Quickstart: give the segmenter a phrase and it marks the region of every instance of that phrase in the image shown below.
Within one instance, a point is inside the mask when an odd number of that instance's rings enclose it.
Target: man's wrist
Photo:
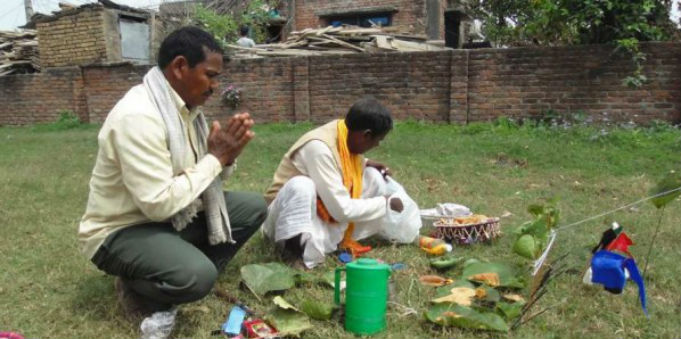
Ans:
[[[231,167],[235,165],[236,165],[237,161],[236,157],[235,159],[229,160],[224,164],[224,167]]]

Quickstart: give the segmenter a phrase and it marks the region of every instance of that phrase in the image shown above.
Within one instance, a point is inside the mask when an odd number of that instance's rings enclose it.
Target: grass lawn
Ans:
[[[602,130],[592,127],[561,128],[516,126],[503,123],[473,124],[466,126],[439,125],[402,122],[369,157],[390,165],[395,175],[422,208],[433,207],[436,202],[457,202],[468,206],[476,212],[496,217],[510,211],[511,215],[502,219],[503,236],[494,244],[454,248],[455,255],[509,263],[529,277],[529,262],[512,253],[513,228],[530,218],[526,206],[556,196],[564,225],[643,198],[666,171],[679,166],[681,132],[667,126]],[[127,323],[115,299],[112,277],[106,276],[79,254],[76,238],[77,225],[86,204],[89,177],[97,151],[96,138],[98,125],[66,130],[36,126],[19,128],[0,127],[0,227],[4,239],[0,255],[0,330],[16,330],[28,338],[138,338],[138,324]],[[408,265],[406,269],[394,272],[394,303],[416,309],[419,314],[402,316],[402,308],[393,304],[388,308],[388,329],[374,338],[678,338],[681,334],[679,303],[681,287],[681,211],[677,200],[667,207],[646,275],[650,320],[640,310],[636,286],[630,282],[622,295],[613,295],[597,287],[581,285],[581,273],[593,247],[613,219],[621,223],[636,244],[631,249],[642,270],[659,212],[648,202],[559,233],[552,257],[567,253],[566,261],[574,268],[551,283],[550,290],[535,310],[550,306],[550,310],[508,334],[444,328],[426,322],[423,316],[435,289],[418,284],[418,276],[432,273],[426,255],[415,246],[380,244],[369,256]],[[271,124],[256,127],[257,137],[244,153],[228,189],[264,192],[282,154],[310,125]],[[223,323],[231,307],[213,294],[201,301],[181,308],[174,337],[206,338]],[[218,285],[256,309],[266,311],[272,307],[271,296],[260,302],[239,285],[239,269],[243,264],[271,262],[279,258],[257,234],[220,276]],[[333,291],[323,286],[305,285],[284,292],[284,298],[297,306],[308,297],[333,302]],[[313,321],[314,328],[304,333],[305,338],[352,338],[336,317],[329,322]],[[319,275],[332,270],[337,263],[332,259],[312,272]],[[453,270],[445,274],[455,278],[461,271]]]

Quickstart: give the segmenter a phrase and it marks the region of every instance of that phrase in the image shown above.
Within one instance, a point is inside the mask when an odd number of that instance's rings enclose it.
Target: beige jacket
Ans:
[[[274,174],[273,181],[267,190],[264,197],[268,204],[272,202],[283,185],[290,179],[295,176],[303,174],[294,166],[292,159],[296,152],[305,144],[312,140],[319,140],[325,143],[332,152],[339,172],[341,171],[341,161],[337,146],[337,139],[338,135],[337,128],[338,120],[334,120],[326,124],[308,132],[298,139],[288,151],[284,155]],[[364,162],[363,156],[361,161]]]

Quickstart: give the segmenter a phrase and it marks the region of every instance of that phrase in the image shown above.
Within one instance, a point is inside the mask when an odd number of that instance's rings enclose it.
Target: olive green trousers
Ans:
[[[200,213],[186,228],[179,232],[174,229],[171,223],[149,223],[132,226],[113,233],[104,242],[93,257],[92,262],[101,270],[109,274],[121,277],[126,285],[136,292],[151,309],[158,311],[166,310],[175,305],[199,300],[209,293],[217,278],[218,274],[246,241],[253,235],[266,218],[267,207],[262,195],[248,192],[225,192],[225,199],[229,216],[234,244],[226,243],[212,246],[208,243],[207,228],[204,214]]]

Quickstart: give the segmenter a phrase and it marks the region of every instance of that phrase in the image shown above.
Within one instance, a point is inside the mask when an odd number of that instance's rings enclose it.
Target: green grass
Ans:
[[[506,262],[529,274],[528,262],[511,253],[512,229],[530,217],[525,207],[546,198],[558,196],[563,225],[642,198],[667,170],[679,166],[681,132],[663,125],[652,128],[612,129],[602,133],[595,127],[558,128],[517,126],[505,123],[458,126],[402,122],[369,157],[389,164],[395,175],[422,208],[433,207],[436,202],[459,202],[479,213],[496,216],[508,211],[513,215],[502,220],[503,235],[495,244],[455,248],[455,255]],[[79,253],[76,239],[77,225],[86,204],[89,177],[97,150],[97,125],[70,129],[51,126],[0,129],[0,227],[3,237],[0,259],[0,330],[16,330],[28,337],[63,338],[138,338],[138,325],[127,322],[115,300],[112,278],[100,272]],[[503,334],[437,327],[426,322],[422,315],[435,291],[416,282],[419,275],[431,273],[425,254],[415,247],[378,243],[378,248],[370,253],[374,257],[407,264],[407,269],[393,273],[395,303],[417,309],[418,315],[400,316],[399,306],[388,307],[388,329],[374,338],[499,338],[678,338],[681,334],[679,303],[681,280],[681,238],[679,200],[667,206],[646,279],[651,320],[645,319],[639,306],[636,286],[630,283],[621,296],[612,295],[599,288],[582,286],[580,274],[589,256],[589,248],[596,244],[610,220],[620,221],[637,245],[630,248],[642,267],[659,214],[649,202],[560,233],[552,257],[568,252],[567,262],[575,268],[554,281],[538,307],[556,306],[517,330]],[[256,127],[256,138],[240,158],[239,169],[229,185],[232,190],[264,191],[280,158],[289,145],[312,125],[273,124]],[[202,301],[181,307],[175,337],[210,338],[210,331],[218,328],[225,319],[231,306],[212,295]],[[266,311],[271,307],[271,297],[259,302],[239,285],[239,267],[245,264],[273,261],[279,258],[257,234],[221,275],[218,285],[256,309]],[[332,302],[333,292],[323,286],[307,285],[285,291],[284,298],[298,306],[306,297]],[[315,328],[304,333],[305,338],[352,338],[337,318],[327,322],[313,321]],[[330,271],[337,264],[330,258],[326,265],[312,272],[320,274]],[[453,270],[447,274],[455,278],[460,271]]]

